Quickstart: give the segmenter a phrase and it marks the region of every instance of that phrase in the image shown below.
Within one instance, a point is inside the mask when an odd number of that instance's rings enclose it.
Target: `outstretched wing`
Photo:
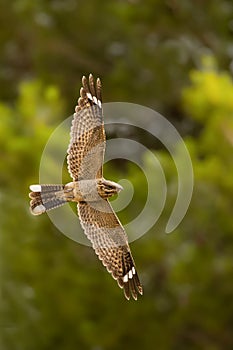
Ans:
[[[78,105],[76,106],[70,134],[70,143],[67,151],[68,155],[67,160],[68,166],[68,170],[72,178],[76,181],[84,179],[93,179],[102,177],[102,170],[105,147],[105,136],[103,116],[101,96],[101,82],[99,78],[95,82],[93,77],[90,73],[88,81],[85,75],[82,79],[82,86],[80,90],[80,96],[78,100]]]
[[[130,299],[131,294],[136,301],[138,293],[143,294],[142,286],[139,279],[130,249],[125,231],[110,204],[107,200],[99,200],[101,201],[91,203],[83,202],[78,202],[78,212],[81,224],[97,255],[107,269],[117,281],[119,286],[124,289],[125,298]]]

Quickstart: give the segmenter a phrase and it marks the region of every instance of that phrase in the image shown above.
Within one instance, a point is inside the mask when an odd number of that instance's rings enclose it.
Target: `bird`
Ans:
[[[108,199],[118,193],[123,189],[119,184],[112,181],[106,180],[103,176],[103,170],[104,156],[106,145],[106,141],[102,103],[102,87],[100,78],[95,79],[91,73],[89,77],[83,76],[80,93],[73,117],[70,134],[70,141],[67,152],[67,169],[73,181],[66,184],[35,184],[30,186],[30,210],[33,215],[39,215],[68,202],[77,202],[77,211],[81,226],[90,241],[95,252],[107,270],[117,282],[119,287],[123,289],[125,297],[128,301],[131,297],[136,301],[139,294],[143,296],[143,288],[139,278],[133,257],[130,248],[127,235],[122,225],[112,207]]]

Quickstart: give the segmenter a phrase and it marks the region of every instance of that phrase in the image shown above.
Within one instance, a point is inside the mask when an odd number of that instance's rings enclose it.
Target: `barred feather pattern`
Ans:
[[[62,185],[31,185],[30,187],[32,191],[28,194],[31,199],[30,203],[30,207],[32,214],[36,215],[40,215],[46,211],[53,209],[62,205],[66,203],[67,201],[65,198],[63,190],[64,190],[64,186]]]
[[[68,170],[73,180],[74,181],[66,185],[35,185],[29,186],[32,192],[28,195],[31,199],[30,206],[32,214],[39,215],[49,210],[64,204],[68,201],[77,201],[78,215],[82,226],[86,235],[91,242],[95,252],[113,278],[117,280],[119,286],[123,288],[125,297],[129,300],[132,296],[136,301],[138,294],[143,294],[143,289],[138,276],[136,268],[130,249],[125,231],[118,218],[107,199],[114,190],[117,194],[120,186],[110,181],[106,181],[103,177],[103,165],[106,142],[102,107],[101,86],[100,79],[95,80],[90,73],[89,78],[83,77],[77,106],[76,106],[71,128],[67,160]],[[89,196],[85,197],[79,196],[75,192],[75,188],[81,188],[81,184],[87,183],[79,180],[98,180],[90,182],[102,186],[95,191],[101,194],[101,197]],[[89,186],[87,191],[93,191]]]
[[[125,231],[107,199],[94,204],[95,206],[85,202],[78,202],[78,213],[80,221],[86,235],[91,242],[94,249],[99,258],[107,269],[117,281],[119,286],[124,290],[125,297],[129,300],[131,295],[136,301],[139,294],[143,294],[142,286],[139,279],[134,261],[130,249]]]
[[[80,90],[80,97],[78,101],[78,105],[76,106],[70,134],[70,142],[67,153],[68,153],[67,161],[68,165],[68,170],[73,180],[92,179],[102,177],[102,170],[105,148],[105,140],[106,142],[104,127],[101,93],[101,82],[98,78],[95,85],[93,75],[89,75],[89,83],[85,76],[82,80],[83,86]]]

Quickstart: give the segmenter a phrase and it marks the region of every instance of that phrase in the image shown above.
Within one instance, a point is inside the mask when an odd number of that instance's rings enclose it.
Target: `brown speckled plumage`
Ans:
[[[89,79],[83,76],[80,92],[80,96],[75,111],[70,134],[70,142],[67,153],[68,170],[73,180],[71,183],[64,185],[33,185],[30,187],[32,191],[29,196],[32,199],[30,203],[32,214],[38,215],[57,206],[61,205],[68,201],[72,201],[77,202],[78,214],[81,224],[97,255],[107,269],[117,281],[119,286],[124,289],[125,296],[128,300],[132,296],[136,301],[138,294],[143,294],[142,288],[128,242],[127,236],[124,229],[112,208],[108,200],[109,197],[119,192],[121,188],[118,184],[108,181],[103,178],[103,163],[106,143],[103,117],[100,79],[95,80],[90,73]]]

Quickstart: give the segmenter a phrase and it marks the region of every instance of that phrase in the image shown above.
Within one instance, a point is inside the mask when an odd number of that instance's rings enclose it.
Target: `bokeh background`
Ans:
[[[85,1],[65,0],[18,0],[12,1],[0,0],[0,264],[0,350],[87,349],[92,350],[145,349],[203,349],[212,350],[233,348],[233,157],[233,4],[231,0],[188,1],[184,0],[93,0]],[[165,227],[177,195],[177,175],[173,161],[162,144],[140,131],[131,128],[123,134],[141,142],[155,154],[162,164],[166,176],[168,193],[164,212],[160,219],[146,235],[131,245],[144,288],[144,296],[137,301],[126,301],[116,283],[101,265],[91,248],[80,245],[60,233],[46,215],[32,218],[28,208],[28,185],[38,182],[40,159],[45,143],[56,126],[72,113],[77,99],[81,76],[90,72],[101,77],[104,85],[104,102],[119,101],[138,103],[153,108],[167,117],[175,126],[183,137],[191,155],[195,178],[195,185],[191,205],[183,221],[172,234],[165,235]],[[106,177],[115,180],[126,178],[134,185],[134,200],[118,215],[125,224],[142,209],[146,199],[146,181],[142,172],[131,162],[112,161],[105,166]],[[150,172],[150,157],[145,153],[144,166]],[[56,164],[50,162],[47,171],[56,171]],[[113,130],[107,136],[121,135],[119,130]]]

